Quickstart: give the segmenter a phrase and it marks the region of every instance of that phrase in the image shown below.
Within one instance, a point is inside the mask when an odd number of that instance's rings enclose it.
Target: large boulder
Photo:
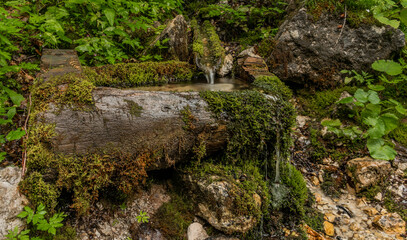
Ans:
[[[347,163],[347,173],[349,177],[351,177],[354,182],[356,191],[359,192],[371,186],[375,185],[386,176],[387,176],[390,170],[391,170],[391,166],[390,162],[382,160],[375,160],[368,157],[363,158],[357,158],[352,160]]]
[[[156,44],[158,41],[162,41],[168,38],[168,45],[169,47],[168,52],[169,56],[164,56],[165,58],[177,60],[182,61],[189,61],[188,40],[188,25],[183,15],[178,15],[169,22],[166,27],[161,33],[161,34],[151,41],[148,47],[144,50],[143,55],[147,54]]]
[[[197,178],[191,175],[188,175],[183,178],[196,197],[198,209],[198,215],[204,219],[215,228],[228,234],[237,233],[244,233],[251,229],[256,225],[257,221],[256,217],[251,214],[238,213],[236,202],[237,204],[239,193],[245,190],[240,188],[233,182],[219,176],[214,175],[203,178]],[[252,199],[259,208],[261,204],[261,199],[259,195],[255,194]]]
[[[257,78],[261,76],[273,76],[273,74],[269,72],[269,69],[264,59],[256,53],[255,49],[253,47],[247,49],[243,51],[238,55],[237,64],[237,72],[239,76],[247,81],[251,82],[255,80]]]
[[[385,59],[390,58],[391,54],[401,49],[405,44],[405,40],[404,35],[401,30],[386,26],[365,25],[363,24],[356,28],[352,28],[348,24],[342,27],[344,20],[332,14],[323,14],[316,22],[313,16],[309,15],[306,9],[302,8],[291,18],[284,22],[276,36],[277,43],[269,59],[268,64],[271,71],[277,75],[280,79],[294,82],[306,86],[330,87],[338,84],[341,80],[339,72],[344,69],[360,71],[369,71],[371,64],[378,59]]]
[[[10,229],[11,231],[16,227],[21,227],[25,224],[20,219],[16,217],[23,209],[24,205],[28,205],[28,202],[24,195],[20,194],[18,189],[18,185],[21,180],[21,170],[17,167],[7,167],[0,170],[0,239],[3,239]]]

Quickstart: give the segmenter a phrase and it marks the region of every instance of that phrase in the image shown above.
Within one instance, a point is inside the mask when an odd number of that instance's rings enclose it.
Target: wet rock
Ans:
[[[392,213],[384,215],[376,216],[373,221],[373,224],[380,229],[381,229],[387,233],[393,233],[404,234],[406,230],[406,224],[397,213]]]
[[[226,76],[226,75],[230,74],[233,68],[233,62],[234,60],[232,55],[231,54],[227,54],[229,55],[226,55],[223,61],[223,65],[221,66],[217,72],[218,75],[222,77]]]
[[[334,214],[330,213],[326,213],[324,218],[326,218],[324,219],[331,223],[333,223],[335,220],[336,216]]]
[[[168,52],[169,56],[164,56],[164,58],[182,61],[189,61],[188,40],[188,26],[183,15],[178,15],[170,21],[160,35],[151,42],[148,47],[144,50],[143,55],[147,54],[149,50],[150,50],[155,46],[158,41],[163,41],[164,39],[168,39],[168,46],[169,44]]]
[[[253,228],[258,220],[253,215],[247,215],[236,212],[234,201],[237,201],[235,193],[245,191],[237,187],[234,183],[224,180],[216,175],[203,179],[195,179],[190,175],[188,175],[183,177],[185,181],[195,196],[199,196],[198,200],[198,215],[204,219],[215,228],[227,234],[239,232],[240,233],[244,233]],[[254,198],[252,202],[256,202]]]
[[[337,25],[343,25],[343,19],[339,18],[334,14],[330,13],[324,14],[315,22],[313,16],[308,14],[306,9],[302,8],[295,14],[281,25],[280,29],[276,36],[277,43],[267,63],[273,73],[277,75],[280,79],[295,82],[303,85],[310,86],[318,85],[323,87],[334,86],[341,82],[341,79],[339,71],[343,69],[353,69],[359,72],[370,70],[371,64],[378,59],[386,59],[390,58],[391,54],[401,49],[405,44],[404,35],[401,30],[392,28],[388,26],[372,26],[361,24],[358,28],[353,28],[348,24],[342,29],[338,29]]]
[[[0,239],[2,239],[7,235],[9,230],[14,230],[15,227],[20,227],[24,226],[23,221],[16,217],[23,209],[24,206],[28,204],[28,202],[25,196],[19,193],[18,186],[21,179],[21,169],[17,167],[8,167],[0,169]]]
[[[257,77],[264,76],[273,76],[273,74],[269,72],[268,66],[262,57],[256,54],[254,49],[253,47],[243,51],[238,55],[237,64],[237,71],[240,77],[250,82],[254,81]]]
[[[376,185],[383,177],[387,176],[391,169],[391,165],[388,161],[380,160],[375,160],[368,157],[363,158],[359,158],[351,160],[347,164],[347,172],[348,176],[352,178],[354,182],[356,192],[359,192],[367,187]]]
[[[304,227],[306,231],[308,239],[311,240],[325,240],[326,238],[322,235],[307,225],[304,226]]]
[[[192,223],[188,228],[187,233],[187,240],[204,240],[209,237],[207,233],[203,227],[202,224],[195,222],[196,223]]]
[[[334,236],[335,235],[335,231],[334,226],[333,224],[327,221],[325,221],[323,225],[324,225],[324,230],[326,235],[330,236]]]

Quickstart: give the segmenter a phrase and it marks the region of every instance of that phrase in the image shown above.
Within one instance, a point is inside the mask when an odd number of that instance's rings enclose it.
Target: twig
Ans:
[[[344,22],[342,26],[341,31],[335,44],[335,46],[337,45],[342,34],[346,24],[347,16],[347,8],[345,4],[345,11]]]
[[[29,98],[28,114],[27,116],[24,125],[24,130],[26,131],[26,135],[24,143],[24,151],[22,157],[22,176],[24,176],[26,169],[27,154],[27,150],[26,141],[27,141],[29,136],[29,132],[27,131],[27,127],[30,116],[31,110],[31,103],[32,105],[31,99],[31,95],[30,93]]]

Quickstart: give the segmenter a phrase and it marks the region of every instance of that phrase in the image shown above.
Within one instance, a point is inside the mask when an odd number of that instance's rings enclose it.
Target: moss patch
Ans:
[[[143,109],[142,107],[133,101],[127,100],[124,101],[128,104],[127,105],[129,112],[132,116],[139,117],[140,117]]]
[[[84,75],[96,86],[119,87],[127,88],[148,85],[159,85],[171,82],[189,81],[193,78],[195,67],[185,62],[173,61],[169,61],[167,62],[154,62],[132,63],[122,63],[92,68],[84,68]]]
[[[394,131],[390,132],[389,136],[405,147],[407,147],[407,123],[401,123]]]
[[[188,226],[193,222],[194,216],[193,212],[194,206],[190,198],[180,193],[172,192],[170,201],[166,203],[161,206],[156,214],[151,218],[151,222],[154,228],[160,229],[160,232],[168,239],[186,239],[186,234]]]
[[[307,92],[304,90],[298,94],[298,100],[303,107],[302,111],[300,113],[303,115],[312,116],[310,117],[321,119],[325,117],[332,117],[333,113],[335,113],[335,108],[340,108],[336,103],[339,99],[344,90],[353,95],[357,88],[355,87],[350,87],[345,87],[339,88],[332,90],[322,91],[314,93]],[[340,113],[343,115],[347,114],[346,113]]]
[[[273,154],[278,137],[282,145],[280,146],[283,157],[286,157],[291,143],[290,133],[295,119],[295,113],[292,105],[285,101],[273,101],[266,98],[266,96],[256,91],[228,92],[213,92],[207,91],[200,94],[205,99],[209,106],[209,108],[220,121],[225,117],[229,121],[228,126],[229,138],[225,152],[227,162],[243,166],[249,162],[256,163],[257,166],[265,166],[269,160],[273,162]]]
[[[258,78],[256,78],[252,85],[258,88],[261,92],[282,98],[283,100],[287,101],[291,99],[293,94],[292,93],[291,89],[286,86],[278,77],[274,75],[275,76],[262,76]]]

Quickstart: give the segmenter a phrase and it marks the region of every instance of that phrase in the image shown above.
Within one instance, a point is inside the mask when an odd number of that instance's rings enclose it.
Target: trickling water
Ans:
[[[208,83],[210,84],[214,84],[215,80],[215,76],[216,72],[220,65],[222,61],[222,59],[219,59],[215,66],[208,63],[206,64],[202,64],[200,59],[196,55],[196,63],[199,69],[200,69],[203,71]]]

